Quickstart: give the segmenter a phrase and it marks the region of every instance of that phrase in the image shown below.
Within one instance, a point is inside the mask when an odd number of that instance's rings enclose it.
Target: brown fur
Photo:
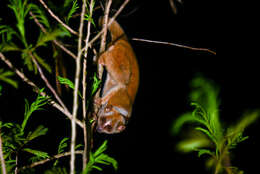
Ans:
[[[107,75],[102,93],[100,98],[101,102],[101,106],[97,116],[98,116],[98,131],[106,133],[116,133],[120,132],[124,129],[126,122],[124,119],[128,119],[131,115],[132,107],[137,91],[139,83],[139,69],[135,54],[130,44],[127,39],[123,30],[119,24],[115,20],[109,28],[110,34],[111,32],[112,41],[109,47],[100,57],[97,64],[104,66],[107,71]],[[128,114],[122,116],[126,111]],[[112,123],[107,128],[108,123]],[[117,110],[124,111],[121,113]],[[113,109],[105,109],[108,107]],[[110,115],[107,113],[111,113]],[[104,112],[109,111],[111,112]]]

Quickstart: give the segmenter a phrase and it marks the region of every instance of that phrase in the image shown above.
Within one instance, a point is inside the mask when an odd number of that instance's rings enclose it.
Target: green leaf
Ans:
[[[192,122],[196,122],[197,121],[196,117],[195,119],[191,112],[187,112],[189,113],[185,113],[178,117],[174,122],[172,128],[172,132],[174,136],[175,134],[176,136],[177,132],[178,134],[184,124]]]
[[[90,21],[93,26],[96,27],[96,26],[93,19],[89,14],[85,14],[85,19],[86,21]]]
[[[58,149],[58,154],[61,153],[63,153],[65,149],[68,145],[67,141],[70,139],[68,137],[64,137],[66,138],[63,138],[59,144]]]
[[[62,77],[58,76],[57,78],[60,84],[67,85],[72,89],[74,90],[75,88],[74,83],[67,78]],[[82,98],[82,96],[80,92],[81,91],[78,91],[78,95]]]
[[[213,135],[207,130],[201,127],[196,127],[195,129],[200,131],[206,134],[210,139],[212,141],[217,145],[217,142],[215,137],[213,136],[215,135]]]
[[[88,164],[87,164],[86,168],[83,172],[83,174],[85,174],[89,173],[92,169],[96,169],[100,171],[104,170],[99,166],[97,166],[97,164],[110,165],[112,165],[115,170],[117,170],[118,166],[118,165],[117,161],[113,158],[104,153],[103,153],[107,148],[107,140],[105,140],[101,146],[96,150],[94,154],[92,153],[90,153],[90,156]]]
[[[40,136],[45,135],[46,135],[46,134],[48,130],[49,129],[44,127],[44,126],[41,125],[37,127],[33,132],[29,132],[28,137],[27,135],[27,140],[30,141]]]
[[[39,7],[35,4],[31,4],[31,11],[40,23],[44,25],[46,29],[50,28],[50,25],[48,20],[46,16],[45,15],[44,11]],[[30,19],[33,19],[33,17],[30,17]]]
[[[49,158],[49,157],[48,153],[42,151],[30,149],[31,148],[24,148],[23,151],[30,153],[34,155],[43,159]]]
[[[107,142],[109,141],[105,140],[101,146],[95,151],[94,156],[95,157],[96,157],[103,153],[107,148]]]
[[[66,150],[65,149],[68,145],[67,141],[70,139],[67,137],[66,137],[62,139],[59,144],[58,149],[58,154],[62,153]],[[55,167],[56,165],[57,167],[58,161],[59,163],[58,159],[54,162],[53,166]]]
[[[16,27],[17,27],[20,34],[20,37],[19,37],[24,44],[26,48],[27,46],[25,35],[25,29],[24,25],[25,19],[28,13],[31,8],[31,5],[26,3],[29,0],[23,0],[25,1],[19,0],[20,1],[14,0],[9,0],[10,4],[7,6],[14,12],[17,22]]]
[[[193,89],[190,96],[191,100],[196,102],[200,104],[202,108],[204,108],[206,114],[202,116],[206,116],[207,123],[208,123],[211,130],[214,134],[216,136],[217,140],[219,140],[223,137],[223,133],[219,119],[219,108],[218,110],[219,104],[218,95],[219,91],[218,87],[212,82],[209,80],[202,77],[198,77],[193,80],[192,79],[191,85],[192,89]]]
[[[185,153],[187,153],[192,151],[196,151],[201,148],[206,147],[210,147],[211,145],[211,143],[207,138],[203,137],[194,137],[192,138],[180,141],[177,145],[176,147],[178,151]]]
[[[93,96],[99,87],[101,83],[101,80],[99,80],[96,73],[94,73],[93,80],[94,80],[91,91],[91,96]]]
[[[30,51],[28,49],[24,49],[23,51],[22,49],[21,56],[24,61],[24,65],[26,65],[29,71],[34,71],[36,75],[37,69],[37,68],[32,61],[31,57],[28,52]]]
[[[0,37],[2,38],[2,42],[4,43],[9,42],[12,40],[13,35],[16,35],[17,37],[17,34],[15,30],[11,27],[7,25],[0,25]]]
[[[76,88],[75,87],[73,82],[67,78],[61,77],[59,76],[57,77],[60,84],[67,85],[72,89]]]
[[[45,33],[41,32],[38,39],[36,46],[36,47],[45,46],[46,46],[46,43],[57,39],[59,37],[63,37],[68,35],[68,33],[64,30],[60,28],[61,29],[55,29],[51,31]]]
[[[23,132],[25,128],[25,127],[27,124],[28,120],[33,112],[39,110],[41,110],[43,106],[47,104],[48,102],[48,98],[45,97],[40,94],[41,93],[44,91],[44,87],[43,89],[40,89],[37,97],[35,101],[30,105],[28,101],[25,98],[25,108],[24,119],[21,125],[21,132]]]
[[[2,121],[0,121],[0,129],[5,128],[9,128],[9,129],[15,126],[14,125],[13,123],[2,123]]]
[[[6,42],[1,44],[0,45],[0,50],[1,52],[16,51],[21,51],[21,49],[16,45],[12,42]]]
[[[49,64],[46,63],[44,59],[42,59],[38,54],[37,55],[35,51],[33,54],[39,64],[42,65],[50,74],[52,71],[52,70]]]
[[[214,152],[213,152],[208,149],[199,149],[198,152],[198,157],[203,156],[201,155],[207,154],[211,156],[215,156]]]
[[[11,85],[16,88],[18,87],[18,85],[17,81],[16,81],[10,78],[13,76],[14,76],[15,73],[11,71],[5,71],[2,69],[0,69],[0,80],[5,82]]]
[[[243,133],[245,129],[246,128],[253,123],[255,123],[259,117],[260,116],[260,112],[259,110],[255,110],[257,111],[246,112],[242,118],[234,125],[229,128],[228,127],[227,133],[227,137],[229,148],[235,148],[237,144],[247,139],[248,137],[249,136],[244,137],[243,134]]]
[[[77,0],[74,0],[73,3],[73,4],[69,12],[68,11],[68,15],[66,19],[65,20],[67,24],[68,24],[68,23],[70,19],[73,15],[74,13],[75,15],[75,13],[79,7],[78,2],[77,4]]]

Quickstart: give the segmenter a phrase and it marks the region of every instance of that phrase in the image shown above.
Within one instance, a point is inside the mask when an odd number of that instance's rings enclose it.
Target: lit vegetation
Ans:
[[[178,143],[177,148],[179,151],[186,152],[198,151],[198,157],[204,155],[208,155],[209,157],[206,163],[207,168],[211,168],[214,172],[214,174],[219,174],[224,172],[228,174],[240,174],[244,173],[236,167],[232,166],[230,156],[232,148],[233,149],[241,142],[242,142],[249,137],[243,135],[244,131],[248,126],[256,121],[259,116],[259,111],[254,111],[245,113],[243,117],[235,124],[227,127],[220,121],[219,116],[219,103],[218,94],[219,90],[212,82],[201,77],[193,79],[191,84],[192,90],[190,94],[191,106],[194,108],[193,111],[189,112],[183,114],[175,120],[172,131],[175,136],[178,132],[179,133],[184,124],[189,123],[192,128],[184,134],[188,134],[188,137]]]

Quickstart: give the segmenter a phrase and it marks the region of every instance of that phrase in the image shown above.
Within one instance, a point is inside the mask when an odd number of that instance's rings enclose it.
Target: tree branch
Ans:
[[[63,44],[56,40],[51,41],[60,48],[69,55],[73,58],[76,59],[76,55],[66,48]],[[47,31],[44,27],[38,20],[32,12],[30,11],[29,13],[32,18],[33,18],[35,22],[39,27],[42,31],[42,32],[46,34],[47,32]]]
[[[25,76],[23,73],[13,66],[11,62],[0,52],[0,59],[11,69],[26,83],[33,88],[33,91],[38,93],[39,91],[39,87]],[[71,120],[72,118],[72,116],[70,112],[64,110],[61,106],[51,99],[49,99],[51,105],[60,111],[65,115]],[[83,126],[82,122],[76,119],[76,123],[81,127],[83,128]],[[46,97],[51,98],[44,92],[42,92],[41,95]]]
[[[78,52],[76,62],[76,66],[75,77],[74,86],[75,84],[73,99],[73,110],[71,124],[71,150],[70,169],[70,174],[74,174],[75,170],[75,153],[76,135],[76,126],[75,121],[77,116],[78,106],[78,93],[79,89],[80,73],[81,69],[82,45],[82,40],[84,23],[84,19],[86,7],[86,0],[83,0],[81,15],[79,28],[78,47]]]
[[[39,0],[40,2],[49,13],[52,17],[69,31],[73,34],[76,35],[78,35],[78,33],[72,29],[67,25],[59,19],[59,17],[54,14],[51,9],[47,6],[43,0]]]
[[[112,23],[117,17],[125,7],[130,0],[125,0],[124,2],[120,7],[112,18],[111,17],[108,23],[107,26],[110,26]],[[103,28],[91,41],[87,44],[86,45],[83,49],[84,51],[87,47],[91,47],[91,46],[103,33],[104,31],[105,33],[105,29]]]
[[[2,174],[7,174],[5,163],[5,161],[3,151],[2,142],[1,131],[1,127],[0,130],[0,160],[1,164]]]
[[[138,38],[132,38],[132,40],[137,41],[152,43],[161,44],[174,46],[187,49],[198,51],[202,51],[211,53],[212,54],[216,55],[216,52],[206,48],[199,48],[183,45],[174,43],[161,41],[157,41],[144,39]]]
[[[71,152],[67,152],[63,153],[55,155],[52,157],[39,161],[33,163],[29,165],[24,166],[18,169],[18,172],[25,169],[30,168],[32,168],[46,163],[47,162],[57,159],[71,155]],[[84,152],[82,151],[78,150],[80,151],[75,151],[75,154],[81,154]]]
[[[83,67],[82,76],[82,83],[83,97],[82,101],[83,115],[83,122],[84,128],[83,126],[84,142],[84,150],[82,158],[83,165],[83,171],[85,170],[87,162],[88,162],[88,153],[89,155],[88,149],[90,149],[88,139],[90,139],[92,138],[87,136],[90,135],[91,135],[90,129],[88,129],[89,121],[87,117],[87,113],[86,106],[87,105],[86,100],[86,86],[87,66],[88,48],[89,47],[87,47],[84,53]],[[89,41],[91,30],[91,20],[89,20],[87,26],[87,35],[85,40],[85,44],[87,45]],[[89,14],[90,18],[92,18],[93,9],[94,5],[94,0],[92,0],[90,1]]]

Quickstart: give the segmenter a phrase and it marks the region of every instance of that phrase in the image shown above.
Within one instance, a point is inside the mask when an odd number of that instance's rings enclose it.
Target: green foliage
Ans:
[[[67,78],[62,77],[58,76],[57,78],[60,84],[67,85],[72,89],[74,90],[75,88],[75,86],[73,82]],[[78,95],[82,98],[82,96],[80,92],[81,91],[78,91]]]
[[[51,66],[47,64],[45,60],[40,56],[36,53],[36,49],[43,46],[46,47],[48,42],[52,41],[58,38],[62,38],[67,36],[71,36],[70,34],[63,26],[59,25],[55,29],[51,29],[47,18],[42,10],[36,4],[28,3],[28,0],[10,0],[10,4],[7,6],[14,12],[17,21],[16,26],[17,29],[13,28],[10,26],[2,24],[0,26],[0,37],[2,38],[2,42],[0,44],[0,50],[3,52],[13,51],[17,51],[21,53],[21,56],[24,62],[29,71],[33,71],[37,74],[37,69],[36,65],[32,62],[32,55],[36,59],[40,66],[43,66],[50,74],[51,70]],[[28,15],[29,11],[31,11],[33,15],[37,18],[38,22],[45,27],[46,33],[39,32],[38,39],[36,43],[29,43],[26,39],[26,30],[25,21]],[[20,48],[19,44],[15,44],[14,41],[17,42],[17,39],[23,43],[24,48]],[[12,37],[16,35],[16,38]],[[31,19],[34,17],[30,17]]]
[[[21,126],[21,131],[23,132],[25,128],[25,127],[27,124],[29,118],[31,117],[32,113],[38,110],[42,110],[42,106],[46,105],[48,101],[48,98],[45,97],[40,94],[42,93],[44,89],[40,89],[36,99],[31,105],[29,104],[28,100],[25,99],[25,106],[24,119]]]
[[[49,49],[51,41],[58,40],[60,44],[64,44],[60,41],[72,36],[69,31],[59,24],[54,24],[55,20],[49,20],[45,14],[45,10],[42,5],[38,6],[34,1],[22,0],[8,0],[8,5],[9,9],[15,18],[13,21],[3,20],[0,19],[0,51],[5,53],[12,52],[13,58],[16,58],[14,66],[25,65],[18,68],[23,72],[28,73],[27,70],[37,73],[38,69],[34,60],[50,74],[54,66],[48,64],[54,60],[43,59],[41,52]],[[25,108],[24,117],[21,123],[6,123],[0,122],[1,135],[3,140],[3,147],[4,157],[6,162],[8,173],[14,173],[18,158],[18,166],[31,164],[47,158],[54,160],[48,153],[36,148],[31,145],[36,139],[47,134],[48,129],[41,125],[30,128],[30,120],[34,112],[41,110],[48,102],[48,98],[41,96],[41,89],[35,101],[31,103],[25,99]],[[91,152],[89,161],[87,165],[87,169],[83,173],[89,173],[94,169],[101,171],[104,165],[112,165],[116,170],[118,165],[116,160],[105,153],[107,146],[107,140],[95,152]],[[54,1],[46,1],[49,7],[61,20],[65,20],[65,24],[69,24],[73,17],[79,13],[79,1],[75,0],[64,0],[64,4],[60,6],[56,6]],[[89,97],[86,103],[90,104],[90,98],[94,96],[99,87],[101,82],[95,73],[89,87]],[[17,82],[12,79],[13,72],[0,69],[0,80],[1,80],[17,88]],[[68,174],[66,168],[58,167],[58,160],[56,160],[52,169],[45,172],[45,174],[49,174],[53,173],[60,174]],[[67,149],[70,143],[68,138],[63,138],[57,148],[57,154],[63,154]],[[87,2],[85,20],[90,21],[95,26],[94,20],[89,11],[90,5],[88,0]],[[74,83],[66,78],[58,77],[59,82],[74,89]],[[69,40],[68,44],[61,45],[66,47],[74,44],[73,41],[77,40],[77,37]],[[32,29],[31,24],[40,26],[36,32],[30,33]],[[26,169],[18,172],[21,173],[32,173],[35,169]],[[83,144],[77,144],[75,149],[81,148]],[[96,5],[94,1],[92,9]],[[0,84],[0,96],[2,87]],[[8,22],[8,24],[1,24],[4,22]],[[72,47],[71,51],[76,51]],[[24,67],[27,69],[24,72]],[[23,158],[25,155],[26,159]]]
[[[20,38],[24,44],[25,45],[27,46],[27,44],[25,36],[25,26],[24,28],[25,19],[29,11],[31,6],[27,4],[28,0],[23,0],[25,1],[19,0],[21,1],[14,0],[10,0],[10,4],[7,6],[14,12],[17,22],[16,26],[19,32],[20,36]]]
[[[98,89],[101,83],[101,82],[100,78],[99,80],[96,73],[94,73],[93,80],[93,82],[91,90],[91,96],[93,96]]]
[[[75,87],[73,82],[67,78],[61,77],[59,76],[57,77],[60,84],[67,85],[72,89],[74,90]]]
[[[68,143],[66,142],[70,139],[66,137],[62,139],[59,144],[58,149],[58,154],[63,153],[64,152],[66,147],[68,147]],[[54,162],[53,166],[56,167],[58,163],[58,159]]]
[[[87,6],[86,10],[85,19],[86,21],[90,21],[94,27],[96,27],[95,23],[91,15],[90,14],[90,10],[89,12],[90,6],[89,1],[87,1]],[[93,5],[92,7],[94,10],[95,4],[96,1],[95,0],[93,1]]]
[[[5,82],[16,88],[18,87],[18,85],[17,81],[16,81],[10,78],[14,75],[14,72],[10,71],[4,71],[4,69],[0,69],[0,80]]]
[[[31,4],[31,8],[30,10],[41,24],[47,29],[51,28],[50,27],[50,25],[48,20],[44,12],[41,8],[34,4]],[[33,19],[33,17],[30,17],[30,19]]]
[[[42,97],[39,93],[35,101],[30,105],[26,99],[24,118],[23,122],[21,124],[11,123],[4,123],[0,122],[1,135],[3,142],[3,150],[4,156],[8,170],[11,173],[14,169],[16,162],[17,157],[18,157],[21,152],[25,152],[30,154],[33,156],[29,159],[33,162],[43,159],[47,158],[49,157],[47,153],[42,151],[33,149],[29,147],[30,142],[39,137],[46,134],[48,130],[48,129],[41,125],[39,126],[34,130],[29,132],[25,131],[25,128],[28,123],[29,118],[31,118],[32,113],[36,111],[41,110],[43,106],[47,103],[48,98]],[[41,89],[40,92],[43,92],[43,89]]]
[[[79,7],[77,1],[78,0],[74,0],[71,8],[68,13],[67,18],[66,16],[65,20],[68,25],[70,19],[75,13]]]
[[[219,111],[218,88],[212,82],[201,77],[193,79],[191,84],[192,90],[190,96],[191,104],[194,108],[192,112],[185,113],[176,119],[172,127],[172,132],[175,136],[178,132],[179,133],[184,124],[189,123],[194,126],[191,133],[187,132],[188,137],[177,144],[177,148],[179,151],[186,152],[197,151],[199,157],[203,155],[209,155],[210,157],[207,163],[209,168],[214,168],[216,174],[220,173],[224,170],[229,170],[234,167],[230,166],[226,166],[225,161],[230,160],[230,150],[234,148],[241,142],[245,141],[249,137],[243,135],[245,128],[256,121],[260,114],[259,110],[251,112],[246,113],[238,123],[229,127],[223,127],[223,125],[219,119]]]
[[[1,23],[0,28],[0,35],[2,39],[2,42],[5,43],[10,41],[11,39],[12,41],[12,36],[16,34],[15,30],[13,30],[10,26],[6,25],[2,25]]]
[[[102,168],[96,164],[111,165],[112,165],[115,170],[117,170],[118,166],[118,165],[117,161],[113,158],[104,153],[104,152],[107,148],[107,139],[94,153],[90,153],[90,156],[89,161],[87,165],[85,170],[84,170],[82,174],[86,174],[90,173],[93,169],[96,169],[100,171],[104,170]]]

